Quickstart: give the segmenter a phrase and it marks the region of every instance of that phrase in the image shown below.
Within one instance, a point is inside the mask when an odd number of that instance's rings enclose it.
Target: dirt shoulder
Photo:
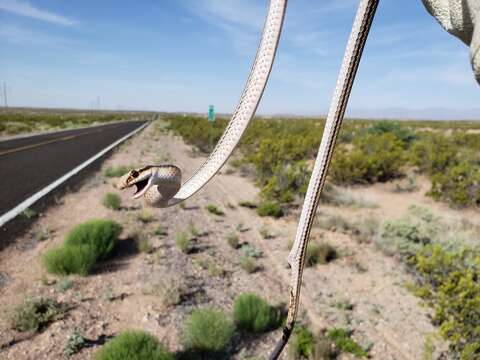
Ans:
[[[4,280],[0,288],[2,306],[0,316],[0,344],[15,342],[0,352],[0,359],[62,359],[67,338],[75,328],[87,338],[95,340],[114,335],[125,329],[144,329],[155,335],[173,352],[182,348],[182,322],[194,307],[213,306],[230,312],[235,296],[246,291],[258,293],[275,305],[287,302],[289,273],[286,263],[289,242],[294,238],[298,216],[295,212],[280,220],[261,218],[252,210],[240,207],[239,201],[256,199],[257,190],[249,180],[229,171],[224,171],[183,206],[163,209],[149,209],[132,200],[127,192],[121,193],[123,208],[119,211],[107,210],[100,202],[106,192],[117,192],[113,186],[115,180],[105,178],[99,171],[79,192],[66,194],[56,206],[46,211],[29,232],[0,254],[0,274]],[[424,352],[425,340],[437,331],[430,323],[429,310],[404,287],[411,279],[395,259],[384,255],[371,243],[361,243],[346,234],[314,228],[312,238],[328,242],[340,252],[340,258],[328,264],[305,268],[300,319],[314,329],[346,327],[354,331],[354,338],[362,345],[371,345],[371,359],[421,359]],[[93,218],[110,218],[124,225],[120,248],[116,257],[106,263],[93,275],[86,277],[71,277],[72,286],[64,292],[60,285],[63,280],[47,274],[41,264],[41,254],[61,243],[69,230],[75,225]],[[123,144],[103,166],[156,164],[170,162],[180,166],[186,179],[205,159],[192,155],[192,150],[179,139],[158,131],[153,123],[137,137]],[[48,296],[69,305],[69,310],[64,317],[51,324],[39,334],[26,339],[19,339],[18,334],[8,328],[8,317],[12,308],[26,297]],[[369,210],[375,217],[399,215],[412,203],[428,202],[421,191],[410,194],[394,194],[386,188],[353,189],[352,191],[373,198],[380,206]],[[247,356],[265,357],[280,336],[281,329],[258,337],[235,338],[236,360]],[[258,260],[259,270],[250,275],[239,266],[240,250],[232,249],[227,242],[228,234],[237,234],[241,243],[246,243],[263,254]],[[139,232],[146,234],[152,246],[152,252],[142,253],[131,250],[132,235]],[[182,231],[194,239],[195,251],[191,254],[183,254],[175,244],[176,235]],[[341,212],[353,217],[364,215],[365,209],[322,207],[319,214]],[[95,346],[74,355],[71,359],[89,359],[96,350]],[[164,291],[174,286],[181,295],[174,305]],[[225,212],[225,216],[212,215],[206,209],[207,204],[214,204]],[[162,237],[155,235],[155,231],[161,224],[168,234]],[[38,233],[48,231],[49,239],[38,241]],[[143,215],[151,215],[150,222],[138,220]],[[274,236],[266,240],[262,234],[266,232]]]

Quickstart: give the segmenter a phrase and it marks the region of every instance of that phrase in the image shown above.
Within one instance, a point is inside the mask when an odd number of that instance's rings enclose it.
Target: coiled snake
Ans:
[[[147,166],[133,170],[122,177],[118,185],[120,189],[136,187],[134,198],[144,197],[145,201],[152,206],[165,207],[177,204],[192,196],[208,182],[219,170],[230,156],[255,113],[269,77],[277,49],[287,4],[287,0],[271,0],[260,43],[252,68],[239,102],[221,138],[208,158],[198,170],[181,186],[181,170],[174,165]],[[325,180],[337,137],[344,115],[355,76],[379,0],[361,0],[356,15],[346,49],[329,110],[319,150],[308,187],[299,222],[294,243],[287,259],[291,269],[291,284],[287,320],[282,336],[269,359],[277,359],[288,341],[293,329],[298,309],[305,255],[311,228]]]

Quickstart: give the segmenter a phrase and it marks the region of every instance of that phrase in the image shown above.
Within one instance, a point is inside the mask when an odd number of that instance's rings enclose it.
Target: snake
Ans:
[[[173,164],[151,165],[132,170],[121,177],[117,185],[119,189],[135,188],[133,199],[143,198],[147,205],[163,208],[175,205],[194,195],[217,173],[228,159],[239,142],[248,125],[254,116],[268,81],[275,58],[282,30],[287,4],[287,0],[270,0],[262,35],[250,73],[237,106],[221,137],[210,155],[194,174],[182,184],[182,173],[180,168]],[[379,0],[360,0],[351,31],[346,47],[325,124],[324,131],[307,190],[296,233],[295,240],[287,258],[291,273],[287,318],[280,338],[269,357],[270,360],[278,359],[292,334],[296,320],[299,306],[302,279],[307,247],[312,226],[335,146],[337,137],[343,120],[350,94]]]

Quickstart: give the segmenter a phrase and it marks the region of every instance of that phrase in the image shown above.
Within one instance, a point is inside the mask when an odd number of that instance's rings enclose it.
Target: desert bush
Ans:
[[[162,276],[152,281],[143,288],[142,292],[146,295],[150,295],[160,297],[161,301],[164,306],[173,306],[181,303],[182,299],[188,292],[181,278],[174,276],[166,275],[162,274]]]
[[[379,136],[373,135],[366,135],[355,140],[353,148],[349,149],[344,146],[339,146],[335,152],[330,170],[330,174],[334,182],[340,184],[361,184],[379,182],[384,182],[398,177],[402,175],[401,169],[406,163],[407,158],[403,149],[402,142],[389,132]]]
[[[446,251],[440,244],[424,246],[414,257],[411,261],[419,276],[416,293],[433,306],[434,310],[433,323],[440,325],[440,333],[449,341],[451,350],[462,359],[474,359],[480,357],[480,348],[478,344],[480,333],[479,321],[480,317],[480,264],[478,260],[478,253],[467,249],[459,251]]]
[[[43,257],[43,262],[48,272],[58,275],[80,274],[80,275],[85,276],[90,273],[97,261],[97,257],[94,249],[89,245],[83,245],[81,246],[61,246],[48,251]]]
[[[239,239],[237,235],[233,233],[229,233],[227,237],[227,242],[228,244],[231,248],[236,249],[240,246]]]
[[[412,256],[425,245],[432,242],[436,237],[440,230],[440,226],[439,221],[429,209],[418,206],[412,206],[406,215],[398,219],[388,220],[383,223],[376,239],[376,243],[382,251],[389,255],[399,254],[401,257],[408,258]]]
[[[283,210],[279,204],[275,202],[269,201],[265,201],[260,204],[257,209],[257,214],[262,217],[269,216],[276,218],[281,218],[284,214]]]
[[[124,175],[130,170],[129,167],[125,166],[121,165],[123,166],[110,167],[106,168],[104,172],[104,176],[110,178],[115,178]]]
[[[365,129],[365,133],[378,136],[384,134],[388,133],[393,135],[397,139],[403,142],[407,146],[417,140],[418,136],[415,132],[406,126],[398,122],[392,121],[376,121],[370,126]]]
[[[310,360],[334,360],[339,355],[334,343],[323,334],[315,336],[305,327],[300,325],[295,327],[293,335],[289,347],[289,352],[292,358],[296,360],[302,360],[306,359]]]
[[[196,351],[212,353],[226,351],[229,345],[234,332],[234,326],[231,320],[223,312],[208,308],[194,310],[185,322],[184,335],[184,340],[187,347]]]
[[[116,222],[109,220],[91,220],[76,226],[67,236],[65,240],[65,246],[73,247],[77,246],[88,245],[92,247],[99,260],[106,258],[113,249],[122,230],[122,226]]]
[[[169,354],[163,345],[155,337],[144,331],[130,330],[122,333],[106,343],[95,355],[95,360],[122,360],[126,359],[137,360],[173,360],[173,356]]]
[[[413,144],[410,154],[410,161],[422,171],[430,175],[445,171],[450,165],[454,163],[458,149],[450,138],[441,133],[423,132],[419,140]]]
[[[240,257],[240,267],[248,273],[254,273],[256,270],[257,272],[258,267],[255,259],[250,256],[249,256],[243,255],[245,256]]]
[[[263,252],[255,248],[249,244],[244,244],[241,248],[242,251],[244,255],[249,257],[256,258],[261,258],[263,254],[261,253]]]
[[[49,272],[60,275],[68,275],[74,273],[82,275],[88,275],[98,261],[105,259],[112,251],[122,230],[122,226],[113,221],[107,220],[91,220],[75,227],[66,237],[64,244],[45,253],[43,257],[43,263]]]
[[[476,207],[480,206],[480,158],[478,154],[466,155],[455,164],[448,167],[445,171],[436,173],[431,176],[432,186],[429,195],[438,200],[443,200],[455,207],[461,207],[472,206]]]
[[[219,216],[223,216],[226,214],[221,210],[217,207],[217,206],[213,204],[208,204],[206,208],[209,213]]]
[[[155,235],[160,237],[164,237],[168,235],[167,229],[164,226],[160,225],[155,229],[154,233]]]
[[[235,322],[238,328],[251,332],[259,333],[274,329],[280,325],[280,313],[278,309],[270,305],[263,299],[255,294],[245,293],[236,297],[234,304],[234,309],[233,313]]]
[[[315,346],[315,338],[313,334],[304,326],[299,325],[295,327],[291,341],[290,340],[289,351],[292,357],[297,360],[304,359],[313,359]]]
[[[121,207],[121,199],[117,194],[111,193],[106,193],[102,199],[102,203],[106,208],[114,210],[119,210]]]
[[[192,252],[194,248],[194,246],[193,242],[188,236],[185,232],[181,232],[176,235],[175,243],[178,248],[185,254],[188,254]]]
[[[327,243],[323,242],[319,244],[311,242],[307,245],[306,256],[306,266],[313,266],[317,264],[326,264],[338,258],[338,253],[334,247]]]
[[[29,331],[36,332],[40,331],[47,326],[65,312],[65,306],[51,299],[45,298],[41,298],[37,299],[28,299],[23,303],[14,309],[11,315],[11,325],[13,329],[21,331]]]
[[[368,357],[368,352],[352,339],[352,332],[345,329],[339,328],[335,328],[327,331],[327,338],[334,342],[336,348],[342,352],[352,353],[355,357],[359,358]]]
[[[80,333],[76,328],[67,338],[67,342],[64,349],[64,354],[67,358],[68,357],[72,356],[77,353],[83,348],[87,346],[87,341]]]
[[[143,210],[137,214],[137,219],[141,222],[145,224],[151,223],[155,219],[153,214],[148,211],[144,209],[145,210]]]

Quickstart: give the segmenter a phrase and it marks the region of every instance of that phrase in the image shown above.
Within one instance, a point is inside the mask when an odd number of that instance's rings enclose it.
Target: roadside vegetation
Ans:
[[[306,326],[299,325],[295,327],[293,336],[289,345],[289,352],[292,358],[296,360],[307,359],[315,360],[320,359],[333,360],[338,358],[343,353],[350,353],[356,358],[368,358],[369,349],[361,346],[352,337],[352,332],[346,329],[340,328],[335,328],[321,332],[318,334],[313,334]]]
[[[122,360],[126,359],[137,360],[173,360],[173,357],[155,337],[146,332],[137,330],[130,330],[122,333],[106,343],[95,355],[95,360]]]
[[[411,171],[426,175],[430,180],[432,185],[428,195],[437,200],[444,201],[454,207],[478,207],[480,203],[480,193],[478,185],[480,181],[480,134],[467,132],[471,129],[476,129],[480,127],[476,122],[388,121],[346,120],[340,133],[330,172],[329,181],[339,185],[369,184],[403,178]],[[276,202],[283,208],[296,201],[305,194],[311,172],[312,162],[316,155],[323,131],[324,121],[315,119],[279,119],[255,119],[247,130],[240,144],[239,157],[232,162],[241,172],[253,177],[260,188],[263,201],[269,201],[258,209],[259,213],[277,217],[281,216],[279,211],[272,212],[272,202]],[[169,129],[181,135],[186,142],[206,153],[210,148],[210,141],[217,142],[227,123],[227,119],[220,119],[212,125],[204,118],[191,116],[169,116]],[[249,207],[250,203],[240,204]]]
[[[52,299],[44,298],[31,299],[27,299],[21,304],[14,309],[11,315],[11,327],[16,330],[21,331],[39,332],[49,325],[50,323],[54,321],[65,312],[65,306]]]
[[[77,112],[71,111],[65,112],[57,111],[59,112],[44,111],[32,109],[33,110],[12,110],[0,112],[0,136],[34,132],[58,130],[78,127],[82,127],[94,124],[101,124],[115,121],[119,121],[138,116],[131,113],[92,112]]]
[[[75,227],[66,237],[62,245],[46,252],[43,257],[43,262],[48,272],[58,275],[80,274],[84,276],[89,274],[98,262],[107,258],[114,248],[118,238],[122,230],[122,226],[114,221],[106,220],[91,220]]]

